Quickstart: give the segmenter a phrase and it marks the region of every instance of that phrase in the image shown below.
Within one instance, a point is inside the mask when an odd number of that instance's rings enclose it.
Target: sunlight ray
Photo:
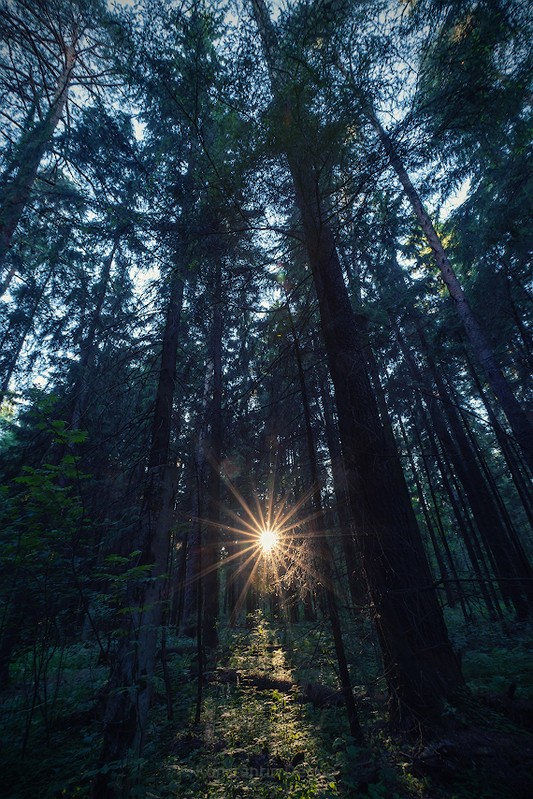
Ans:
[[[257,543],[250,544],[244,549],[242,549],[237,552],[227,556],[224,560],[211,565],[194,574],[192,577],[183,579],[179,582],[179,586],[181,587],[190,585],[199,580],[203,577],[221,568],[224,563],[228,563],[241,557],[246,553],[253,549],[253,552],[250,558],[255,556],[257,549]]]
[[[248,515],[250,519],[254,522],[256,521],[254,514],[252,510],[242,495],[234,485],[228,476],[224,476],[224,482],[229,490],[233,495],[241,507]]]
[[[235,616],[239,614],[245,601],[247,592],[252,582],[260,563],[260,559],[257,559],[254,564],[252,569],[245,583],[235,604],[234,612]]]
[[[329,536],[329,531],[321,528],[322,514],[309,508],[310,501],[316,488],[311,487],[296,499],[288,492],[282,497],[275,499],[275,466],[267,480],[267,490],[263,493],[254,488],[248,501],[227,474],[223,474],[224,483],[229,493],[238,503],[237,510],[220,503],[220,509],[226,518],[226,522],[201,519],[201,524],[217,527],[236,539],[232,544],[238,549],[229,556],[203,570],[200,576],[227,565],[236,564],[227,575],[228,584],[232,584],[249,568],[249,573],[232,612],[233,617],[240,612],[247,592],[255,577],[260,563],[271,575],[265,584],[280,591],[284,584],[299,583],[301,589],[324,581],[316,559],[318,554],[313,541]],[[335,591],[337,587],[331,584],[330,589]]]
[[[246,558],[246,560],[241,563],[233,574],[230,578],[230,580],[233,580],[243,572],[247,567],[256,557],[257,551],[257,547],[254,547],[254,552]],[[241,554],[243,553],[238,553]]]

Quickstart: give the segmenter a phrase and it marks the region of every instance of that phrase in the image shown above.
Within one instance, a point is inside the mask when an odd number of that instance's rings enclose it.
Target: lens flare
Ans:
[[[224,556],[203,569],[202,575],[222,567],[227,569],[228,585],[239,586],[232,611],[232,619],[236,619],[241,612],[252,585],[261,585],[263,591],[275,591],[281,596],[290,585],[292,597],[294,587],[299,585],[302,593],[321,579],[313,554],[313,537],[325,534],[317,528],[322,515],[309,507],[315,489],[311,487],[295,499],[295,491],[275,497],[275,475],[271,475],[267,485],[261,492],[250,485],[248,500],[232,481],[233,474],[224,468],[221,475],[225,485],[238,507],[224,506],[223,510],[227,520],[223,526],[225,533]],[[196,519],[203,524],[221,529],[220,520]],[[195,574],[190,580],[197,580],[199,575]]]
[[[259,537],[259,541],[262,551],[267,554],[271,553],[278,543],[279,539],[278,535],[276,531],[271,529],[266,529],[261,532]]]

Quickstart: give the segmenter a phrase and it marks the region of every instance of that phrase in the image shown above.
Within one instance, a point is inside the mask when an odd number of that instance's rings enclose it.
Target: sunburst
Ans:
[[[251,502],[247,502],[228,476],[223,475],[226,486],[240,507],[238,511],[226,508],[225,512],[233,519],[235,525],[225,525],[226,532],[236,534],[241,546],[230,558],[240,558],[240,562],[230,579],[234,580],[244,572],[247,576],[237,602],[236,613],[240,610],[250,587],[255,580],[261,563],[263,575],[270,575],[266,581],[269,588],[279,591],[284,584],[296,581],[302,585],[317,584],[323,576],[317,573],[313,555],[313,538],[325,535],[319,528],[322,522],[321,514],[309,513],[308,509],[313,490],[308,491],[294,503],[287,497],[274,501],[274,476],[263,500],[255,490],[251,492]]]
[[[190,580],[196,580],[213,570],[233,562],[236,566],[229,578],[232,582],[238,580],[240,575],[247,575],[232,613],[239,614],[251,586],[262,573],[261,580],[268,590],[281,591],[284,586],[289,584],[307,586],[323,582],[323,576],[317,569],[313,540],[326,534],[321,513],[308,512],[313,489],[307,491],[294,503],[289,495],[275,500],[275,476],[273,475],[265,495],[261,496],[257,491],[251,490],[251,500],[247,501],[233,483],[229,474],[223,470],[221,475],[226,487],[240,507],[234,510],[226,506],[220,509],[234,523],[226,524],[207,519],[196,519],[203,525],[221,527],[229,534],[235,536],[236,547],[223,560],[204,568]]]
[[[270,555],[275,548],[279,542],[279,538],[277,530],[269,528],[267,528],[260,532],[259,543],[262,550],[263,554]]]

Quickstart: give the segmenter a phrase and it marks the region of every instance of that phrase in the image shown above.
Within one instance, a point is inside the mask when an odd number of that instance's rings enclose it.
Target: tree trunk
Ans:
[[[418,325],[418,331],[438,392],[437,396],[417,365],[399,330],[397,332],[397,338],[413,378],[424,390],[425,400],[436,432],[442,444],[468,499],[479,532],[492,558],[498,583],[503,597],[512,602],[519,617],[527,616],[527,603],[522,592],[522,587],[517,579],[521,570],[521,564],[516,562],[507,544],[507,533],[501,522],[497,507],[487,486],[459,420],[456,416],[437,368],[429,354],[422,330]]]
[[[163,466],[168,462],[172,419],[172,412],[176,378],[176,364],[184,287],[184,282],[180,274],[179,255],[171,276],[170,293],[167,312],[163,340],[159,379],[155,402],[148,466],[151,468]]]
[[[320,383],[320,393],[324,418],[324,429],[330,458],[336,504],[335,508],[337,516],[340,534],[340,540],[346,566],[349,590],[353,608],[358,607],[364,600],[364,591],[360,577],[361,569],[355,545],[353,524],[349,506],[349,499],[340,443],[332,409],[330,405],[332,400],[323,381]]]
[[[220,512],[221,484],[220,467],[222,456],[222,330],[223,325],[221,292],[222,288],[221,263],[217,260],[214,283],[213,312],[211,335],[212,391],[209,407],[209,439],[206,445],[209,463],[209,473],[207,483],[207,525],[205,530],[202,560],[202,567],[204,572],[203,585],[203,639],[205,647],[212,649],[218,645],[217,625],[219,600],[219,585],[218,572],[220,545]]]
[[[52,276],[55,266],[51,266],[39,288],[37,295],[23,327],[19,332],[18,337],[15,341],[8,341],[11,337],[17,334],[17,324],[10,325],[6,332],[0,345],[0,347],[6,355],[4,364],[2,364],[0,375],[0,402],[8,392],[11,379],[16,369],[20,355],[26,340],[32,328],[35,316],[47,286]]]
[[[165,466],[152,469],[146,485],[138,540],[131,543],[141,549],[138,565],[151,566],[148,580],[140,580],[128,590],[128,616],[112,671],[104,720],[103,741],[99,772],[93,786],[94,799],[127,799],[131,794],[132,782],[128,758],[140,758],[143,748],[151,696],[158,635],[162,617],[169,544],[169,533],[172,522],[176,484],[174,467]]]
[[[398,422],[401,432],[410,468],[412,480],[414,481],[418,502],[424,518],[426,528],[431,541],[440,576],[440,580],[443,586],[448,604],[451,608],[455,605],[455,600],[448,577],[448,574],[442,553],[439,546],[419,476],[406,430],[401,418],[402,417],[398,417]]]
[[[472,363],[468,358],[467,362],[473,379],[480,397],[486,410],[491,425],[508,467],[525,512],[531,526],[533,529],[533,499],[530,486],[527,481],[527,476],[523,476],[514,453],[509,443],[507,435],[498,420],[490,402],[487,397]]]
[[[183,284],[176,268],[172,275],[170,296],[167,310],[148,464],[148,472],[137,535],[131,546],[140,552],[136,565],[149,567],[149,579],[138,578],[131,583],[126,594],[128,611],[116,659],[113,665],[104,720],[103,745],[100,761],[100,770],[93,785],[93,799],[125,799],[131,795],[131,777],[128,757],[139,758],[142,752],[151,696],[157,641],[165,597],[165,573],[167,569],[171,527],[173,519],[177,469],[169,463],[170,438]]]
[[[474,356],[486,374],[487,380],[494,394],[498,399],[516,439],[522,449],[529,466],[533,471],[533,426],[514,395],[502,371],[496,362],[489,342],[475,317],[440,239],[409,176],[391,138],[384,129],[369,103],[363,101],[363,112],[375,130],[394,169],[432,250],[443,280],[453,300]],[[345,68],[339,65],[341,71],[353,85],[349,74]]]
[[[294,348],[304,415],[305,431],[311,481],[313,520],[310,524],[314,533],[310,542],[317,554],[317,567],[326,601],[326,607],[332,630],[341,686],[346,706],[350,732],[355,740],[362,741],[362,733],[352,689],[334,586],[333,564],[330,545],[321,529],[325,522],[320,492],[318,469],[311,420],[309,401],[298,338],[287,297],[286,301],[292,334],[294,341]]]
[[[198,605],[200,561],[201,554],[200,550],[201,542],[200,527],[195,519],[198,515],[198,502],[196,473],[193,477],[195,486],[191,500],[191,514],[188,525],[185,561],[183,592],[183,611],[179,631],[182,635],[192,638],[196,636],[197,632]],[[195,462],[192,468],[196,471],[197,466]]]
[[[218,357],[211,357],[207,362],[205,371],[202,403],[197,422],[196,445],[194,466],[195,474],[195,487],[192,505],[194,509],[188,536],[188,547],[184,593],[184,609],[182,629],[183,634],[190,637],[199,636],[203,639],[203,631],[198,629],[199,618],[202,628],[212,627],[207,632],[210,647],[216,646],[216,625],[208,621],[202,609],[206,600],[205,582],[208,568],[212,572],[216,570],[213,563],[214,557],[211,545],[218,536],[213,536],[210,524],[205,525],[205,519],[212,511],[216,517],[219,512],[220,480],[220,466],[216,468],[218,483],[213,474],[213,466],[209,464],[212,441],[211,437],[210,416],[214,400],[217,404],[222,401],[214,387],[215,381],[215,371],[219,372],[217,379],[221,392],[221,360],[217,364]],[[221,353],[220,344],[214,341],[214,328],[221,331],[222,317],[217,317],[221,310],[214,307],[211,348],[212,356]],[[220,440],[222,432],[220,415],[215,421],[215,436],[218,440],[217,449],[221,447]],[[211,480],[216,503],[211,503],[206,488]],[[218,610],[218,577],[215,573],[217,597],[216,606]],[[215,610],[210,604],[214,598],[210,597],[207,601],[210,611]],[[210,475],[206,481],[206,474]]]
[[[364,354],[364,344],[347,292],[331,229],[323,206],[318,179],[306,154],[304,131],[298,131],[289,95],[284,86],[275,33],[263,0],[251,0],[269,70],[276,102],[283,103],[285,125],[291,130],[291,143],[285,147],[303,227],[305,243],[317,294],[329,368],[334,386],[347,479],[364,569],[374,609],[390,694],[390,714],[394,725],[410,728],[439,718],[445,705],[464,684],[458,660],[451,648],[407,490],[397,452],[391,449],[388,436],[383,429],[368,377]]]
[[[76,369],[77,375],[74,385],[73,392],[74,402],[71,415],[71,423],[72,429],[80,429],[82,416],[85,408],[89,386],[89,374],[95,351],[96,336],[101,320],[102,311],[107,291],[113,262],[117,251],[122,230],[117,228],[113,241],[111,252],[104,261],[98,283],[96,302],[89,327],[81,348],[80,359]]]
[[[20,312],[24,305],[19,295],[14,315],[16,320],[14,324],[10,323],[0,343],[0,349],[5,355],[0,368],[0,401],[9,389],[9,384],[17,366],[19,357],[27,337],[32,328],[36,314],[49,282],[53,275],[58,264],[60,255],[71,234],[72,225],[62,225],[58,231],[58,237],[51,250],[49,258],[47,272],[39,286],[33,273],[28,279],[23,297],[31,297],[33,291],[38,290],[23,326],[20,322]]]
[[[75,41],[65,49],[65,66],[59,78],[52,102],[44,119],[31,129],[20,144],[18,150],[18,169],[14,179],[3,188],[0,209],[0,268],[10,247],[12,238],[30,196],[40,163],[63,113],[68,98],[68,90],[77,56]],[[14,274],[12,269],[0,284],[0,298],[5,293]]]
[[[464,617],[466,622],[471,621],[471,614],[467,606],[464,590],[458,575],[456,563],[447,538],[432,477],[416,418],[413,419],[413,427],[419,451],[423,462],[426,481],[431,497],[433,508],[433,513],[436,523],[442,547],[445,553],[449,569],[453,576],[455,589],[460,601]]]

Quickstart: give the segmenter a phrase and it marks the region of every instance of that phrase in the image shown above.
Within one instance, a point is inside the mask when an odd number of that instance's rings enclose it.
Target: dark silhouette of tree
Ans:
[[[431,586],[431,578],[398,458],[382,423],[368,377],[361,334],[346,290],[332,231],[328,223],[317,172],[305,145],[305,107],[283,76],[287,67],[281,58],[276,35],[263,1],[254,0],[253,7],[269,69],[274,97],[287,130],[282,140],[293,181],[297,205],[301,215],[306,247],[315,282],[329,367],[334,387],[348,485],[369,593],[376,608],[377,624],[391,699],[391,716],[397,724],[409,726],[416,720],[427,722],[441,713],[444,704],[463,684],[458,662],[450,646],[439,606]],[[390,502],[384,502],[381,493],[386,483]]]

